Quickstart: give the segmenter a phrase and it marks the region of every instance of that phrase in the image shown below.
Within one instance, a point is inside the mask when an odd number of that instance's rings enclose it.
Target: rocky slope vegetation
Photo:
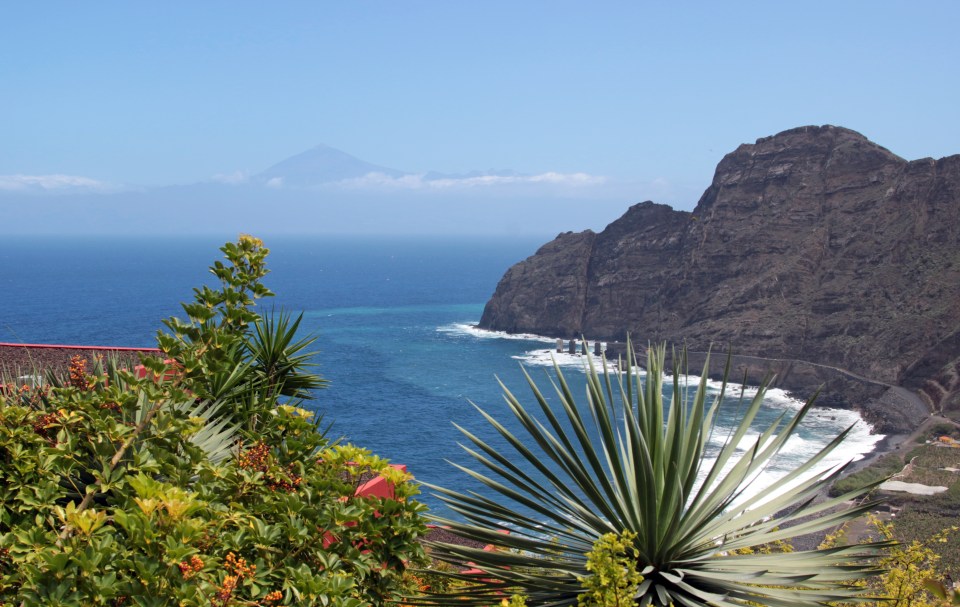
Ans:
[[[930,410],[960,411],[960,156],[907,161],[851,130],[830,126],[797,128],[741,146],[720,161],[712,183],[691,213],[648,202],[637,204],[601,232],[564,233],[507,272],[487,305],[480,324],[483,328],[593,339],[622,339],[628,332],[638,340],[685,342],[693,350],[729,345],[742,354],[785,361],[815,363],[819,374],[825,366],[849,371],[843,377],[875,387],[900,386],[921,397]],[[854,394],[845,400],[874,399],[878,390]],[[823,377],[796,381],[795,389],[809,388]]]

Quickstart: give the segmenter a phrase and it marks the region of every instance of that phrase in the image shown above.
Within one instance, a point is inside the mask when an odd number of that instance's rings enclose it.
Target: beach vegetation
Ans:
[[[874,576],[887,541],[788,552],[767,549],[793,536],[821,532],[863,515],[877,505],[867,499],[847,508],[837,507],[872,490],[870,483],[833,498],[815,500],[841,473],[842,467],[824,471],[817,468],[843,440],[849,430],[763,491],[751,491],[751,482],[781,450],[814,404],[811,399],[792,415],[785,413],[757,436],[750,433],[764,396],[766,383],[752,399],[741,400],[742,413],[736,426],[727,430],[714,425],[727,383],[715,394],[709,393],[705,375],[686,391],[682,364],[666,369],[664,346],[648,349],[645,373],[638,372],[630,348],[619,373],[588,365],[586,399],[576,400],[558,367],[550,386],[550,397],[527,375],[533,404],[525,405],[505,386],[504,395],[511,417],[509,423],[478,407],[478,411],[497,434],[496,444],[460,426],[473,467],[457,465],[480,485],[479,490],[462,492],[440,487],[432,488],[459,518],[436,518],[458,536],[501,547],[491,551],[450,543],[431,544],[432,556],[452,564],[469,562],[482,573],[472,576],[473,586],[456,594],[434,594],[429,598],[439,604],[488,605],[505,592],[521,593],[534,605],[572,606],[603,581],[591,582],[590,558],[609,534],[630,546],[614,554],[626,568],[622,572],[636,587],[632,597],[635,605],[728,607],[760,604],[781,606],[862,600],[852,581]]]
[[[829,494],[833,496],[838,496],[868,485],[876,486],[902,470],[904,466],[904,459],[898,453],[886,453],[870,465],[836,480],[830,487]]]

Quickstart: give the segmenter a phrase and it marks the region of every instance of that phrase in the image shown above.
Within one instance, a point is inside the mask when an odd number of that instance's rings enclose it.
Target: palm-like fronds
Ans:
[[[316,338],[312,336],[298,340],[296,335],[303,317],[301,313],[295,320],[290,314],[282,311],[273,311],[268,315],[259,317],[253,324],[253,331],[247,342],[253,372],[277,395],[309,399],[311,390],[324,387],[328,382],[308,370],[317,365],[311,361],[314,353],[308,349],[314,342]]]
[[[761,387],[712,461],[706,453],[724,391],[708,403],[705,371],[692,399],[685,397],[678,368],[672,370],[673,394],[664,407],[664,347],[649,351],[645,382],[633,370],[629,346],[626,370],[614,377],[589,365],[585,406],[578,406],[560,370],[556,368],[557,407],[552,407],[529,375],[527,379],[537,405],[528,409],[504,386],[505,401],[524,432],[516,434],[480,408],[479,412],[511,448],[507,454],[459,426],[469,443],[464,448],[475,459],[476,468],[457,466],[499,498],[432,487],[461,520],[436,519],[460,536],[499,546],[500,550],[486,551],[441,542],[433,546],[433,556],[452,563],[471,563],[487,574],[458,576],[477,583],[453,597],[430,597],[438,603],[494,604],[505,587],[526,595],[530,605],[575,605],[581,586],[578,577],[587,576],[586,554],[603,533],[634,531],[640,557],[636,567],[645,576],[637,595],[638,605],[726,606],[758,604],[780,607],[849,599],[855,594],[847,583],[874,573],[873,560],[881,543],[774,555],[741,550],[832,527],[862,514],[875,504],[866,503],[834,512],[835,507],[868,491],[870,487],[825,501],[813,500],[841,471],[816,474],[815,469],[842,441],[849,429],[767,491],[753,496],[747,491],[753,478],[777,455],[812,406],[812,399],[789,419],[782,415],[745,453],[739,450],[760,408],[766,388]],[[778,496],[776,488],[791,487]]]

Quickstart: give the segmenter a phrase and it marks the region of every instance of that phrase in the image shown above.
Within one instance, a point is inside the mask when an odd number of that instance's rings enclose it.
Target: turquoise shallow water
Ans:
[[[329,388],[318,392],[312,404],[332,425],[332,431],[395,461],[405,463],[418,478],[439,485],[463,489],[473,486],[445,460],[464,462],[454,422],[484,437],[491,436],[470,401],[503,418],[506,412],[496,377],[526,399],[521,363],[544,385],[549,369],[551,340],[510,337],[472,329],[501,275],[512,264],[533,253],[540,243],[528,240],[379,239],[365,238],[269,238],[271,273],[265,282],[278,295],[262,304],[304,312],[303,328],[317,336],[319,372],[331,381]],[[151,346],[162,318],[179,313],[178,302],[191,297],[191,288],[208,280],[207,265],[220,256],[218,239],[143,240],[22,238],[0,241],[0,282],[8,302],[0,309],[0,341],[105,345]],[[785,458],[756,481],[760,487],[810,454],[857,417],[849,412],[819,411],[789,444]],[[845,450],[844,458],[869,450],[875,440],[863,425]],[[558,359],[574,383],[575,393],[582,391],[582,359],[563,356]],[[783,395],[773,394],[763,417],[767,421],[797,405]],[[428,495],[423,498],[434,507],[438,502]],[[737,407],[731,399],[730,416]]]

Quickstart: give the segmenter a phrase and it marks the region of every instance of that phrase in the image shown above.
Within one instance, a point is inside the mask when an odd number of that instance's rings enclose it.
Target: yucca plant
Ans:
[[[877,573],[873,560],[885,545],[879,543],[777,554],[755,548],[799,535],[821,531],[858,517],[876,504],[868,502],[840,510],[835,507],[869,491],[871,485],[832,499],[814,500],[842,471],[815,472],[825,457],[842,442],[849,429],[765,492],[751,492],[751,481],[777,455],[813,405],[812,399],[791,417],[784,414],[743,451],[742,446],[763,402],[765,386],[745,405],[737,426],[727,434],[718,453],[707,453],[727,381],[718,395],[708,396],[705,370],[692,397],[684,390],[682,368],[672,367],[672,395],[664,402],[665,346],[648,350],[645,380],[635,371],[630,347],[621,373],[600,372],[589,363],[585,401],[578,405],[560,370],[556,368],[555,405],[551,405],[528,374],[527,379],[536,405],[526,407],[504,386],[505,400],[523,431],[516,433],[478,407],[478,411],[509,447],[506,451],[457,426],[469,442],[464,448],[476,462],[474,468],[456,466],[487,488],[486,494],[431,487],[458,517],[434,519],[458,535],[498,547],[491,551],[444,543],[431,545],[433,558],[479,569],[483,574],[453,573],[467,584],[454,595],[434,595],[425,600],[436,604],[487,605],[498,603],[504,592],[524,594],[530,605],[574,605],[583,591],[581,581],[588,576],[587,555],[601,537],[609,533],[633,537],[637,570],[643,577],[635,596],[637,605],[727,607],[759,604],[780,607],[849,600],[857,595],[849,582]]]
[[[253,371],[264,383],[272,393],[287,397],[310,398],[312,391],[327,386],[327,381],[310,371],[317,366],[312,360],[316,353],[309,349],[316,340],[315,335],[300,339],[297,334],[303,316],[302,312],[295,319],[288,312],[273,310],[269,314],[258,317],[253,324],[253,330],[246,344],[249,354]]]

